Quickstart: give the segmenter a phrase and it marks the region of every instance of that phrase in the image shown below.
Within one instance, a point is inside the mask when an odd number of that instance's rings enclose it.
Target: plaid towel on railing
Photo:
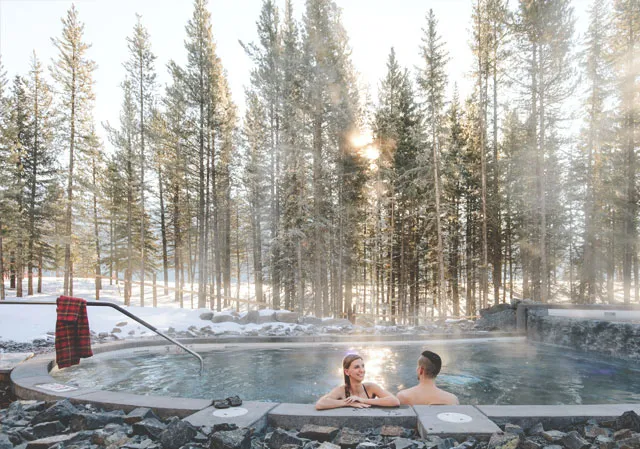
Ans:
[[[57,314],[55,342],[56,354],[56,361],[59,368],[63,368],[74,365],[79,363],[80,358],[87,358],[92,356],[91,344],[89,326],[86,307],[86,303],[85,299],[64,296],[60,296],[57,300]]]

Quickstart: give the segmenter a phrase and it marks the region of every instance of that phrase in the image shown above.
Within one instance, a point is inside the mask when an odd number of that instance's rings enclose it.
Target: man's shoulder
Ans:
[[[400,390],[399,390],[398,394],[402,394],[401,393],[405,394],[409,394],[417,390],[418,388],[418,386],[415,386],[407,388]]]
[[[442,400],[444,403],[444,405],[455,405],[459,404],[459,401],[456,395],[452,393],[442,390],[439,391],[439,396]]]
[[[396,396],[402,405],[403,404],[411,404],[410,400],[412,399],[412,395],[414,394],[415,390],[417,387],[414,387],[416,386],[405,389],[399,391]]]

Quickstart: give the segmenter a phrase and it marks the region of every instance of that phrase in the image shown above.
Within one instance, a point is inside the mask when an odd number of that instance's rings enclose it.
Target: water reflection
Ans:
[[[561,349],[509,342],[466,342],[460,343],[396,346],[374,345],[346,347],[322,347],[286,349],[235,349],[205,353],[206,374],[201,378],[188,355],[150,355],[127,358],[118,357],[104,360],[87,359],[79,366],[52,373],[61,381],[88,387],[100,386],[104,389],[149,394],[206,398],[222,398],[237,394],[247,400],[311,403],[343,381],[341,361],[347,353],[356,352],[364,358],[366,371],[365,381],[376,382],[392,393],[416,384],[416,361],[422,350],[429,349],[440,354],[444,362],[442,373],[438,378],[439,385],[457,395],[463,404],[567,404],[634,403],[640,401],[640,366],[636,364],[606,361]]]

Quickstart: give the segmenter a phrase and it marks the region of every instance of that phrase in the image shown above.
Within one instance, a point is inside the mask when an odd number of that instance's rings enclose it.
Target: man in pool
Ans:
[[[419,384],[413,387],[398,392],[397,397],[401,405],[459,405],[458,399],[455,395],[440,389],[436,387],[435,380],[441,369],[442,361],[439,355],[430,351],[424,351],[419,358],[416,371],[417,373]]]

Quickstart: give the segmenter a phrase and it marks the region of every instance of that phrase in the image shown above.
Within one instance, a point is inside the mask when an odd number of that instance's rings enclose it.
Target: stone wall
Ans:
[[[516,330],[516,312],[517,304],[503,303],[479,311],[481,317],[476,321],[475,328],[479,330],[494,331],[512,331]]]
[[[561,346],[585,352],[594,352],[605,356],[626,359],[640,362],[640,324],[636,323],[598,320],[588,320],[584,319],[553,316],[548,316],[545,309],[529,309],[527,315],[527,339],[534,341]]]

